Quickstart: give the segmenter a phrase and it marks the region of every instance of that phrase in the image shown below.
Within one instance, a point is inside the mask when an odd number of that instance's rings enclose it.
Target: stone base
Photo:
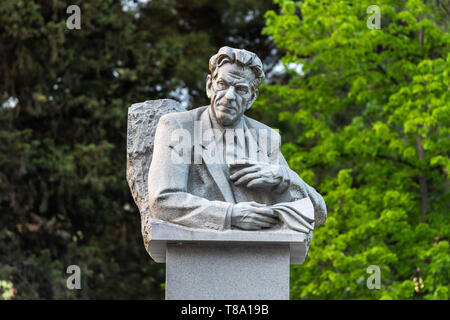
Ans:
[[[290,251],[288,245],[274,246],[232,245],[168,244],[166,250],[166,300],[230,300],[234,299],[251,300],[289,300],[289,281]]]
[[[308,234],[287,230],[269,230],[253,231],[231,230],[223,231],[190,229],[160,220],[153,219],[151,223],[150,241],[147,248],[152,258],[158,263],[167,263],[166,270],[166,299],[193,300],[203,299],[212,300],[219,299],[223,300],[238,299],[246,300],[271,299],[289,299],[289,270],[290,264],[302,264],[307,256],[309,246],[312,236],[312,232]]]

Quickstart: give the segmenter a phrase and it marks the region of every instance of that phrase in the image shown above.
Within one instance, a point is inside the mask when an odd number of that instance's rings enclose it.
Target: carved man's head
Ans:
[[[253,53],[243,49],[236,49],[224,46],[209,60],[209,68],[211,73],[207,78],[206,88],[208,97],[211,101],[211,108],[213,115],[219,124],[223,126],[232,126],[251,106],[256,99],[258,94],[258,87],[264,79],[264,73],[260,59]]]

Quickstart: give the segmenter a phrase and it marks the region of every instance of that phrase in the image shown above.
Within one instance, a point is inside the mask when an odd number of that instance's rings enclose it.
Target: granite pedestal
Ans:
[[[166,263],[166,300],[195,300],[199,299],[214,300],[224,300],[235,299],[252,300],[289,299],[289,264],[302,264],[308,252],[311,235],[287,230],[269,231],[242,231],[238,230],[216,231],[194,230],[158,220],[153,220],[151,230],[149,249],[150,254],[156,262]]]

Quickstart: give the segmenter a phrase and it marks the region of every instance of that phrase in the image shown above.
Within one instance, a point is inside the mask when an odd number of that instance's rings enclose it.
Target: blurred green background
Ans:
[[[223,45],[243,48],[257,53],[263,61],[267,76],[266,82],[260,88],[260,96],[247,115],[280,130],[283,138],[282,151],[293,169],[324,196],[330,214],[326,223],[315,231],[308,258],[303,266],[291,266],[291,299],[448,299],[450,258],[449,173],[450,130],[449,59],[449,1],[372,1],[162,0],[23,1],[1,0],[0,10],[0,299],[163,299],[164,265],[154,263],[145,251],[140,232],[140,217],[126,182],[126,147],[127,109],[133,103],[162,98],[175,98],[190,108],[208,103],[204,90],[209,58]],[[67,290],[67,265],[81,266],[81,290]],[[68,29],[66,9],[72,3],[81,8],[81,29]],[[367,267],[377,265],[381,272],[381,288],[372,290],[367,287]],[[366,10],[371,5],[377,5],[380,11],[380,28],[369,28],[367,21],[373,13]]]

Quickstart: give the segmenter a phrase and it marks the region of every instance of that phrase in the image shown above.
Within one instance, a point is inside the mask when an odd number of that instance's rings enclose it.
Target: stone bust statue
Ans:
[[[210,101],[209,105],[186,111],[175,108],[159,117],[154,135],[153,153],[147,179],[148,196],[145,200],[150,219],[157,219],[190,228],[222,231],[235,229],[248,231],[283,230],[288,229],[306,233],[312,232],[314,227],[323,224],[326,218],[326,208],[323,198],[315,189],[304,182],[288,165],[280,151],[280,135],[273,129],[244,115],[258,97],[258,87],[264,79],[263,65],[255,53],[223,46],[209,61],[209,74],[206,81],[206,92]]]

